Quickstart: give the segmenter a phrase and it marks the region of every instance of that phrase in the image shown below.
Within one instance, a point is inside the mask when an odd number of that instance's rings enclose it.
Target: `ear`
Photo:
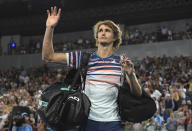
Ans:
[[[119,38],[113,33],[114,34],[113,39],[116,40]]]
[[[117,39],[117,37],[114,36],[113,41],[114,43]]]
[[[98,33],[97,33],[95,38],[98,39]]]

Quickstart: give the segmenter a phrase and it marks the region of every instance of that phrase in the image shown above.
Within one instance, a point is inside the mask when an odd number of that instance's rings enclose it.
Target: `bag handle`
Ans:
[[[73,79],[73,82],[72,82],[70,90],[74,89],[74,87],[80,75],[82,77],[83,85],[83,91],[85,87],[86,72],[87,74],[88,66],[88,62],[91,54],[89,53],[84,52],[81,57],[82,61],[81,59],[81,64],[80,69],[79,67]]]

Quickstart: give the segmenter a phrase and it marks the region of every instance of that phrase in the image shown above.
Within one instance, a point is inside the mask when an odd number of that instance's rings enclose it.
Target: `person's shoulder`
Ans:
[[[24,126],[19,126],[21,127],[17,127],[16,131],[23,131]],[[14,131],[14,130],[15,129],[11,130]]]

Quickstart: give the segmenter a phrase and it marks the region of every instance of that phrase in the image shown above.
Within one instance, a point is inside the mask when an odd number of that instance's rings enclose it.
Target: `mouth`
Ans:
[[[105,37],[101,37],[101,39],[108,39]]]

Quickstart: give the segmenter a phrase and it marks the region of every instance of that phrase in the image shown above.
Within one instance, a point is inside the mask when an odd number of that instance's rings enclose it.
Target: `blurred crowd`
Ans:
[[[92,39],[85,39],[82,37],[78,38],[77,40],[73,41],[58,42],[54,43],[54,51],[57,52],[64,52],[74,50],[88,49],[97,47],[95,45],[95,41]],[[32,54],[41,53],[42,49],[43,42],[40,40],[36,41],[30,41],[30,43],[28,44],[22,44],[18,47],[15,47],[8,50],[8,54],[6,55],[17,55]]]
[[[186,22],[184,31],[175,31],[175,27],[173,26],[169,27],[163,26],[157,26],[157,28],[152,32],[146,32],[146,30],[141,30],[136,28],[132,29],[129,29],[129,27],[125,27],[125,30],[123,34],[123,41],[122,45],[138,44],[145,43],[150,43],[164,41],[180,40],[191,39],[192,37],[192,24],[189,24],[187,23]],[[68,41],[63,41],[54,43],[54,50],[60,52],[70,51],[73,50],[86,49],[95,48],[95,40],[93,39],[87,39],[82,37],[78,38],[79,39]],[[42,47],[42,40],[36,40],[38,41],[31,40],[29,44],[20,44],[20,46],[16,46],[12,48],[8,48],[8,54],[5,55],[13,55],[30,54],[41,53]],[[0,45],[0,55],[2,55],[2,49]]]
[[[53,83],[57,82],[58,81],[63,81],[66,75],[67,71],[67,69],[62,69],[50,70],[45,66],[42,67],[25,69],[21,67],[20,69],[16,69],[14,68],[7,71],[1,71],[0,74],[0,131],[8,131],[8,127],[10,119],[11,119],[10,112],[11,112],[13,107],[16,106],[25,106],[29,108],[31,112],[31,114],[26,114],[25,117],[28,117],[27,122],[27,123],[33,127],[33,131],[42,131],[42,129],[46,128],[46,125],[41,121],[37,119],[37,114],[35,113],[38,107],[38,103],[42,90],[44,89]]]
[[[155,30],[156,31],[150,32],[146,32],[145,30],[141,30],[136,28],[132,29],[129,29],[129,27],[126,27],[125,30],[124,36],[124,40],[123,44],[127,45],[129,44],[133,44],[150,43],[163,41],[180,40],[191,39],[192,37],[192,23],[191,25],[187,23],[186,22],[184,31],[176,31],[174,26],[168,26],[170,27],[162,26],[157,26]]]
[[[138,79],[145,91],[153,98],[156,103],[157,111],[154,116],[150,119],[141,123],[137,123],[123,122],[122,123],[126,131],[191,131],[192,129],[192,111],[191,113],[192,105],[192,58],[183,56],[177,57],[169,57],[165,56],[159,57],[148,57],[141,60],[134,60],[135,68]],[[37,116],[36,111],[38,107],[38,102],[41,93],[43,89],[56,82],[64,80],[68,72],[68,68],[48,68],[46,65],[42,67],[36,67],[27,69],[21,68],[17,69],[13,68],[9,70],[0,72],[0,129],[3,131],[8,131],[8,124],[10,120],[10,114],[13,106],[28,106],[32,113],[25,115],[27,122],[33,129],[33,131],[37,131],[48,130],[48,128]]]
[[[134,123],[125,122],[125,130],[128,131],[132,130],[137,131],[192,131],[192,114],[191,110],[192,108],[191,104],[192,100],[192,58],[184,57],[183,56],[177,57],[168,57],[164,56],[160,58],[154,57],[148,57],[139,62],[135,62],[136,68],[136,73],[138,76],[144,90],[153,98],[156,103],[157,111],[156,113],[150,120],[140,123],[132,124]]]

